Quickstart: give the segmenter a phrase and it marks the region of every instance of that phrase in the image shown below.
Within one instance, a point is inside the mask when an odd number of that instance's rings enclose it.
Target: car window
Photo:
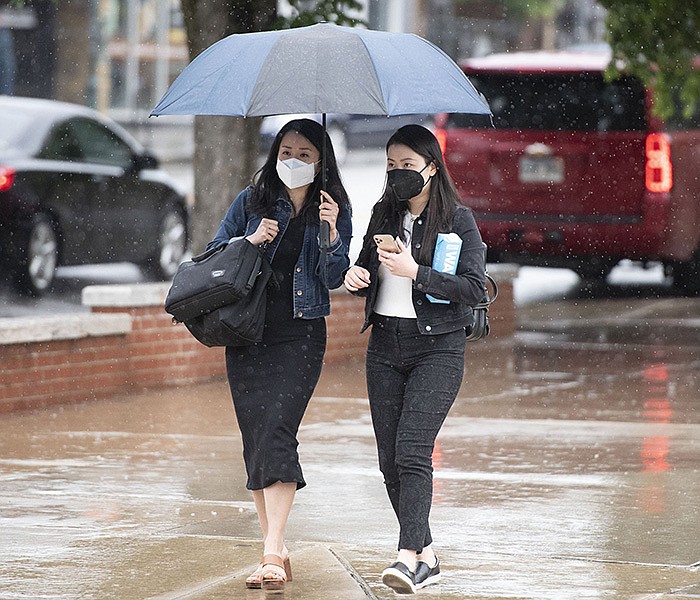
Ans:
[[[71,130],[80,147],[84,161],[96,164],[103,164],[127,168],[132,164],[132,152],[129,146],[107,128],[98,122],[82,118],[70,121]]]
[[[72,161],[77,161],[82,159],[82,153],[78,143],[73,134],[68,123],[61,123],[52,129],[47,139],[46,145],[39,155],[42,158],[51,160]]]
[[[601,74],[529,74],[495,73],[469,75],[470,80],[478,90],[486,96],[493,114],[493,123],[496,129],[578,131],[638,131],[646,129],[644,86],[637,78],[626,77],[610,82],[605,82]],[[462,128],[488,127],[492,124],[487,117],[470,115],[450,115],[449,126]]]

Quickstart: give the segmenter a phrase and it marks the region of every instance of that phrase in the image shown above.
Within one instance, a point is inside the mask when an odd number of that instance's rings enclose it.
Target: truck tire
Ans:
[[[700,295],[700,248],[697,248],[691,260],[684,262],[677,262],[672,264],[673,281],[672,286],[673,290],[682,295],[687,296],[696,296]]]
[[[592,257],[588,261],[577,264],[574,269],[577,274],[582,279],[586,281],[604,282],[614,267],[617,262],[602,258]]]

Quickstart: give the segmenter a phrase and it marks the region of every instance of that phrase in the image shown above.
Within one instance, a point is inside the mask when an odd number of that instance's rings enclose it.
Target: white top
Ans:
[[[379,286],[374,308],[374,312],[384,316],[416,319],[417,317],[412,301],[412,292],[413,282],[412,278],[393,275],[384,264],[380,264],[379,271]],[[410,249],[413,224],[419,215],[413,215],[407,210],[402,224],[407,235],[406,245]]]

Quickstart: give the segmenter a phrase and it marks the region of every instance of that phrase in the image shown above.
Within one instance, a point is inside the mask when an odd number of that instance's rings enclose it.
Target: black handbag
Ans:
[[[174,321],[183,323],[194,337],[206,346],[234,346],[249,345],[261,341],[265,320],[266,290],[273,271],[259,248],[242,237],[214,248],[179,266],[165,301],[165,311],[172,315]]]
[[[258,275],[263,258],[259,249],[244,238],[238,238],[215,247],[181,264],[176,273],[165,301],[165,310],[180,322],[186,322],[195,317],[203,315],[243,297],[250,291]]]
[[[473,307],[473,311],[474,321],[472,326],[466,330],[466,341],[470,342],[477,341],[486,337],[490,331],[488,312],[490,306],[496,299],[498,295],[498,287],[496,281],[487,273],[484,274],[489,283],[490,282],[493,289],[493,295],[489,295],[488,285],[484,289],[484,299],[480,303]]]
[[[268,262],[264,258],[252,289],[244,296],[238,300],[207,313],[184,322],[185,326],[196,339],[203,344],[210,347],[221,346],[240,346],[251,345],[262,341],[265,321],[266,307],[266,292],[268,283],[272,274],[272,270]]]

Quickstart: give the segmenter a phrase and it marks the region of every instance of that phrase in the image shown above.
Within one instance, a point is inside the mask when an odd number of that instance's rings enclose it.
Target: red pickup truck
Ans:
[[[494,118],[463,114],[436,115],[436,133],[464,204],[474,209],[491,261],[506,261],[521,264],[572,268],[584,278],[604,278],[620,259],[663,263],[673,276],[673,284],[681,293],[700,294],[700,113],[689,119],[678,116],[666,123],[651,114],[652,95],[639,80],[629,75],[608,83],[602,76],[611,56],[607,50],[583,53],[562,51],[496,54],[462,63],[465,73],[490,104]]]

